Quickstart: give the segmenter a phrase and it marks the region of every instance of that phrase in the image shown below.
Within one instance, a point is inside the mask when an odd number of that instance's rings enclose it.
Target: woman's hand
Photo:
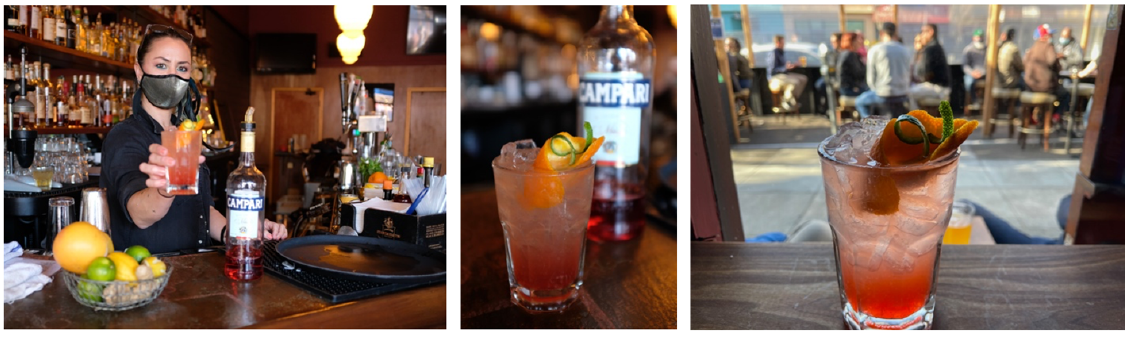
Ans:
[[[150,178],[146,180],[146,186],[153,188],[163,188],[167,186],[167,181],[166,177],[167,171],[167,167],[174,164],[175,160],[168,156],[168,149],[159,144],[151,144],[149,147],[150,154],[148,163],[141,163],[139,166],[140,171],[147,174]],[[204,163],[205,157],[200,155],[197,163]]]
[[[274,222],[270,220],[264,220],[265,235],[264,239],[269,240],[282,240],[288,238],[288,233],[286,228],[284,225]]]

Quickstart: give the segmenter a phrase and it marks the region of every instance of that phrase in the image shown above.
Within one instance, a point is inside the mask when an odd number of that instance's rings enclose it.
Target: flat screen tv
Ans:
[[[255,48],[255,70],[259,73],[270,73],[311,74],[316,72],[316,34],[280,33],[263,33],[256,35],[254,40]]]
[[[442,54],[446,52],[446,6],[410,6],[407,36],[407,54],[411,55],[434,54]]]

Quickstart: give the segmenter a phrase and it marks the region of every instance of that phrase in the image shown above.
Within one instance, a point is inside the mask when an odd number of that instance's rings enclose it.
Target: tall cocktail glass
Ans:
[[[865,135],[877,129],[863,130],[844,140],[842,134],[830,137],[821,144],[819,149],[830,224],[833,231],[834,247],[843,315],[848,326],[855,329],[929,329],[932,325],[936,276],[942,239],[951,215],[959,151],[938,160],[917,165],[880,167],[864,155],[835,155],[837,151],[849,151],[852,146],[870,148],[876,135]]]
[[[168,156],[176,161],[168,167],[166,178],[167,182],[166,193],[170,195],[194,195],[198,193],[198,168],[202,142],[200,131],[192,131],[170,130],[161,132],[162,146],[168,149]]]
[[[577,298],[583,281],[583,270],[587,223],[590,215],[593,187],[594,165],[587,163],[564,171],[551,173],[530,169],[537,151],[535,147],[515,150],[522,153],[516,156],[504,154],[493,161],[494,179],[500,218],[506,243],[507,265],[512,302],[530,312],[546,312],[563,311]],[[555,184],[563,186],[563,195],[554,206],[543,208],[531,204],[530,199],[544,197],[539,193],[553,193],[553,188],[541,188]]]

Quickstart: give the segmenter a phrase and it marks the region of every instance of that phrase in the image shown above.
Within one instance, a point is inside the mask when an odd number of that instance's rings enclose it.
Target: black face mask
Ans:
[[[164,109],[176,108],[172,118],[173,125],[178,125],[180,121],[187,119],[196,120],[196,109],[199,101],[192,98],[201,96],[193,80],[184,79],[174,74],[164,75],[154,75],[144,74],[139,85],[146,99],[156,107]],[[191,88],[192,95],[188,95]]]

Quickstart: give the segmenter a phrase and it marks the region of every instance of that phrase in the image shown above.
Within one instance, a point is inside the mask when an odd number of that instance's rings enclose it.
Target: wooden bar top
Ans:
[[[227,279],[223,272],[224,255],[220,251],[163,258],[174,269],[168,284],[158,298],[146,306],[121,312],[96,311],[78,303],[68,291],[61,274],[56,274],[51,282],[41,290],[11,304],[5,304],[4,328],[118,328],[141,329],[172,328],[242,328],[444,328],[446,312],[446,284],[433,285],[334,305],[283,280],[266,273],[259,280],[248,283],[238,283]]]
[[[1125,329],[1125,247],[1121,245],[1086,245],[1064,246],[1032,245],[945,245],[942,249],[936,288],[935,329]],[[696,242],[691,244],[691,329],[844,329],[832,243],[769,244]]]
[[[461,329],[532,328],[601,328],[676,329],[677,287],[677,252],[674,229],[650,222],[639,237],[629,241],[616,243],[599,243],[588,241],[585,254],[584,276],[579,299],[562,313],[530,314],[510,302],[503,231],[498,216],[497,200],[493,189],[464,191],[462,198]]]

